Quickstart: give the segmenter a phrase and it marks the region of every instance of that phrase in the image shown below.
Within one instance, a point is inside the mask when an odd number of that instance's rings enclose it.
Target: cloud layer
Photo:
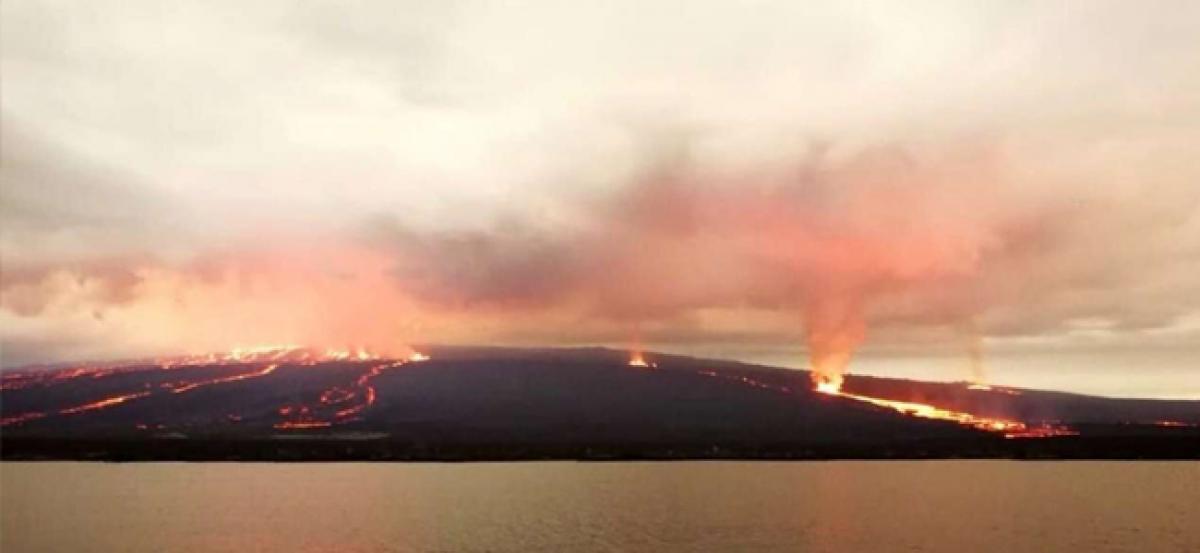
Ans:
[[[860,344],[872,351],[1013,349],[1181,349],[1180,366],[1194,365],[1200,326],[1200,94],[1200,48],[1189,2],[1157,12],[1101,2],[1075,7],[934,4],[909,12],[884,3],[866,9],[762,3],[752,9],[690,4],[684,18],[676,7],[633,4],[567,10],[551,4],[502,10],[468,3],[224,6],[219,3],[169,8],[139,1],[77,6],[28,2],[4,5],[0,252],[4,363],[243,345],[261,341],[397,346],[414,341],[529,343],[643,342],[685,350],[722,344],[808,343],[813,363],[838,371]]]

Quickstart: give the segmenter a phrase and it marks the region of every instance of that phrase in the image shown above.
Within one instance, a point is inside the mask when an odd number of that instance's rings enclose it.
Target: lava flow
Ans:
[[[387,370],[411,363],[427,361],[430,357],[416,351],[406,359],[374,364],[356,379],[350,387],[335,386],[321,392],[316,405],[285,405],[278,410],[278,414],[286,418],[282,422],[275,423],[274,428],[284,430],[324,428],[351,421],[376,402],[377,393],[371,381]]]
[[[193,382],[185,382],[174,384],[164,384],[163,387],[176,394],[187,392],[200,387],[255,378],[268,375],[276,369],[279,365],[273,364],[250,372],[236,374],[229,376]],[[127,402],[151,396],[154,392],[150,391],[138,391],[119,395],[80,405],[59,410],[58,415],[71,415],[109,408]],[[43,413],[32,412],[5,418],[0,421],[0,426],[6,426],[12,424],[19,424],[32,420],[43,418],[47,415]],[[54,382],[78,377],[90,373],[80,372],[76,369],[64,372],[72,376],[51,378]]]
[[[181,366],[274,363],[297,365],[310,365],[333,361],[363,361],[380,360],[382,357],[364,348],[330,349],[323,350],[292,345],[280,345],[276,346],[257,346],[234,349],[228,352],[221,352],[154,359],[155,363],[165,369]]]
[[[126,402],[132,400],[148,396],[152,392],[137,392],[112,397],[75,407],[64,409],[58,412],[61,414],[67,415],[102,409]]]
[[[177,394],[186,392],[200,387],[243,380],[265,376],[269,375],[276,370],[279,366],[278,364],[270,364],[258,370],[229,376],[188,383],[171,388],[171,392]]]
[[[384,361],[381,356],[362,348],[332,349],[323,350],[288,345],[239,348],[224,352],[136,360],[120,363],[96,364],[53,370],[29,370],[3,374],[2,390],[13,390],[52,386],[79,379],[99,379],[118,374],[165,371],[174,374],[185,373],[184,369],[209,366],[236,369],[248,366],[248,370],[228,375],[196,380],[184,378],[158,384],[152,389],[129,390],[113,396],[51,411],[19,413],[0,419],[0,426],[18,425],[53,415],[71,415],[105,409],[160,393],[180,394],[206,387],[268,376],[284,364],[310,366],[326,362],[355,362]],[[373,370],[365,380],[361,377],[358,386],[365,402],[357,411],[373,402],[375,390],[366,383],[378,373]],[[421,353],[413,353],[407,361],[422,361],[429,358]],[[352,407],[344,410],[338,417],[346,417],[358,412]],[[341,401],[350,400],[351,392]]]
[[[713,378],[721,378],[747,386],[774,391],[779,393],[788,394],[793,394],[792,387],[768,383],[757,379],[742,375],[720,373],[712,370],[700,370],[696,373],[703,376]]]
[[[100,367],[76,367],[66,369],[45,371],[47,370],[19,371],[4,374],[0,386],[0,390],[11,390],[24,389],[36,385],[47,386],[78,378],[100,378],[116,373],[115,369]]]
[[[1026,438],[1076,435],[1076,431],[1064,427],[1047,425],[1031,426],[1019,421],[977,416],[969,413],[940,408],[928,404],[893,400],[849,393],[841,390],[842,378],[822,379],[816,383],[815,390],[823,394],[851,399],[894,410],[905,415],[936,420],[950,421],[982,430],[1002,433],[1007,438]]]
[[[904,415],[929,419],[949,421],[986,431],[1003,433],[1006,438],[1029,438],[1074,435],[1079,433],[1066,427],[1046,424],[1032,426],[1020,421],[977,416],[969,413],[940,408],[928,404],[900,401],[848,393],[841,390],[844,379],[841,375],[818,375],[814,377],[816,391],[823,394],[851,399],[894,410]],[[790,387],[768,383],[744,375],[728,375],[709,370],[702,370],[697,373],[709,377],[725,378],[752,387],[766,389],[786,394],[794,393]]]

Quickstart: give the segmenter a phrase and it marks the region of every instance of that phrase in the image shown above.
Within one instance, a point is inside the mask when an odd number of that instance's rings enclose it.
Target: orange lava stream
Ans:
[[[183,393],[200,387],[244,380],[266,376],[275,371],[280,366],[277,364],[270,364],[258,370],[225,377],[216,378],[204,381],[188,383],[178,387],[171,389],[171,393],[178,394]]]
[[[1020,421],[982,417],[963,412],[940,408],[928,404],[900,401],[848,393],[841,390],[841,386],[844,380],[841,376],[814,375],[814,388],[818,393],[855,400],[894,410],[908,416],[939,420],[949,421],[986,431],[1003,433],[1006,438],[1033,438],[1076,435],[1079,433],[1066,427],[1046,424],[1032,426]],[[708,377],[728,379],[749,386],[789,394],[793,393],[792,389],[786,386],[771,384],[746,376],[728,375],[709,370],[701,370],[697,373]],[[1019,392],[1012,391],[1013,395],[1019,395]]]
[[[103,409],[151,395],[152,391],[145,391],[119,395],[86,404],[59,410],[59,415],[70,415]],[[170,390],[177,395],[200,387],[243,380],[265,376],[273,372],[279,365],[273,364],[255,371],[197,382],[186,383]],[[109,369],[76,368],[50,373],[47,378],[37,379],[44,383],[54,383],[86,376],[97,378],[116,372]],[[0,419],[0,426],[18,424],[46,417],[47,413],[31,412]]]
[[[323,428],[351,421],[377,401],[377,392],[370,382],[387,370],[400,367],[410,363],[428,361],[430,357],[420,353],[413,353],[408,359],[373,365],[353,382],[354,389],[335,387],[324,391],[319,398],[319,403],[327,408],[348,405],[333,412],[331,419],[325,420],[317,418],[312,413],[317,409],[306,406],[285,406],[279,409],[278,414],[292,418],[272,425],[278,430]]]
[[[203,365],[261,364],[285,364],[308,365],[332,361],[359,361],[378,360],[383,358],[363,348],[321,350],[288,345],[278,346],[259,346],[239,348],[224,352],[108,362],[53,370],[29,369],[3,372],[0,376],[0,390],[22,389],[38,385],[47,386],[80,378],[100,378],[120,372],[160,369],[164,370]]]
[[[97,367],[77,367],[67,369],[44,371],[26,371],[4,374],[0,390],[9,390],[22,389],[37,385],[47,386],[68,380],[85,377],[94,378],[99,378],[116,373],[113,369]]]
[[[851,399],[894,410],[905,415],[928,419],[950,421],[982,430],[1003,433],[1006,438],[1024,438],[1075,435],[1078,433],[1067,428],[1043,425],[1032,427],[1020,421],[983,417],[964,412],[940,408],[927,404],[892,400],[843,392],[840,387],[823,386],[819,382],[815,390],[823,394]]]
[[[384,357],[363,348],[333,349],[319,349],[288,345],[235,348],[229,351],[202,354],[106,362],[59,369],[24,369],[0,372],[0,390],[21,389],[36,385],[50,385],[79,378],[99,378],[121,372],[160,369],[169,369],[205,365],[258,364],[281,364],[310,365],[333,361],[361,361],[384,360]],[[409,361],[428,359],[423,354],[413,353]]]
[[[128,401],[148,396],[152,393],[150,392],[138,392],[111,397],[91,403],[65,409],[59,411],[59,414],[68,415],[108,408]]]
[[[335,349],[320,350],[311,348],[289,345],[279,346],[258,346],[234,349],[228,352],[222,352],[155,359],[155,363],[166,369],[180,366],[237,364],[250,363],[275,363],[305,365],[311,365],[323,362],[338,361],[365,361],[382,359],[382,357],[363,348]]]
[[[262,368],[238,374],[192,382],[185,381],[161,385],[173,394],[181,394],[203,387],[268,376],[283,364],[310,366],[326,362],[349,362],[382,361],[386,358],[363,348],[331,349],[324,350],[288,345],[239,348],[224,352],[95,364],[55,370],[22,370],[0,374],[0,390],[14,390],[37,386],[48,386],[80,378],[97,378],[128,371],[166,370],[207,365],[222,365],[265,364]],[[335,417],[342,419],[355,415],[375,402],[376,392],[369,382],[386,368],[428,360],[430,356],[414,351],[408,358],[401,361],[377,365],[356,381],[357,391],[349,390],[329,391],[321,398],[322,404],[331,405],[348,402],[361,395],[365,403],[338,411]],[[47,417],[52,414],[70,415],[103,409],[151,395],[154,391],[140,391],[120,395],[50,413],[34,412],[22,413],[0,419],[0,426],[15,425]],[[327,426],[333,423],[311,420],[281,422],[277,428],[307,428]],[[303,408],[304,416],[308,416],[309,409]]]

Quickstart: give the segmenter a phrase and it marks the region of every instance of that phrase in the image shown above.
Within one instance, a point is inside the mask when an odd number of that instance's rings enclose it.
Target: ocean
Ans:
[[[38,552],[427,552],[955,552],[1083,552],[1194,553],[1200,550],[1200,462],[832,461],[828,462],[552,462],[435,464],[305,463],[0,463],[0,549],[5,553]]]

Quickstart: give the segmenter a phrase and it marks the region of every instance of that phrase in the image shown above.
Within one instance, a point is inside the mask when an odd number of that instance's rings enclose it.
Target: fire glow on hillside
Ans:
[[[964,412],[941,408],[929,404],[914,402],[900,401],[849,393],[842,390],[842,379],[839,375],[837,380],[819,380],[815,387],[816,391],[823,394],[850,399],[894,410],[905,415],[936,420],[950,421],[985,431],[1002,433],[1007,438],[1032,438],[1073,435],[1078,432],[1065,427],[1045,424],[1032,426],[1020,421],[979,416]]]
[[[272,428],[285,431],[328,428],[360,420],[363,413],[379,401],[374,379],[411,363],[429,361],[428,355],[412,350],[404,357],[381,355],[365,348],[319,349],[290,346],[262,346],[219,353],[163,358],[133,362],[68,368],[55,371],[20,371],[3,374],[3,389],[10,390],[50,387],[82,379],[104,381],[114,376],[138,372],[145,374],[160,373],[165,376],[135,389],[115,390],[110,395],[79,404],[47,410],[13,413],[1,420],[0,425],[19,425],[48,417],[80,415],[150,398],[177,395],[267,377],[284,367],[311,367],[315,370],[348,371],[345,382],[336,382],[337,371],[322,377],[332,380],[318,392],[295,398],[273,408]],[[1072,429],[1059,425],[985,416],[924,403],[891,399],[849,392],[843,389],[845,378],[840,371],[826,374],[813,371],[815,392],[895,411],[905,416],[951,422],[1011,438],[1036,438],[1077,434]],[[723,378],[739,384],[790,395],[800,391],[785,383],[775,383],[744,374],[700,370],[702,376]],[[627,366],[640,369],[659,369],[659,361],[649,361],[640,348],[630,350]],[[966,389],[983,393],[1021,394],[1015,390],[972,384]],[[244,413],[229,413],[224,417],[229,424],[242,422]],[[163,429],[159,423],[143,422],[136,426],[140,429]]]
[[[638,368],[656,368],[657,364],[646,360],[642,351],[638,350],[633,350],[630,354],[630,358],[628,362],[628,366]]]
[[[128,391],[86,403],[46,412],[36,411],[21,413],[0,419],[0,426],[16,425],[56,415],[61,416],[74,415],[111,408],[125,403],[162,394],[181,394],[208,387],[264,377],[272,374],[283,365],[300,366],[314,366],[324,363],[371,363],[349,388],[335,387],[325,390],[313,405],[285,405],[277,410],[283,420],[274,426],[279,429],[296,429],[324,427],[349,421],[376,402],[376,391],[370,382],[385,370],[411,363],[430,360],[429,356],[413,350],[405,357],[398,359],[385,357],[363,348],[333,349],[323,350],[293,346],[259,346],[216,353],[170,357],[108,365],[77,367],[55,371],[35,370],[11,372],[3,374],[2,390],[14,390],[51,386],[79,379],[100,379],[119,374],[143,371],[165,371],[173,374],[187,368],[213,367],[238,371],[231,374],[216,377],[190,380],[185,378],[165,380],[153,388]],[[241,420],[239,415],[230,415],[229,421]]]

